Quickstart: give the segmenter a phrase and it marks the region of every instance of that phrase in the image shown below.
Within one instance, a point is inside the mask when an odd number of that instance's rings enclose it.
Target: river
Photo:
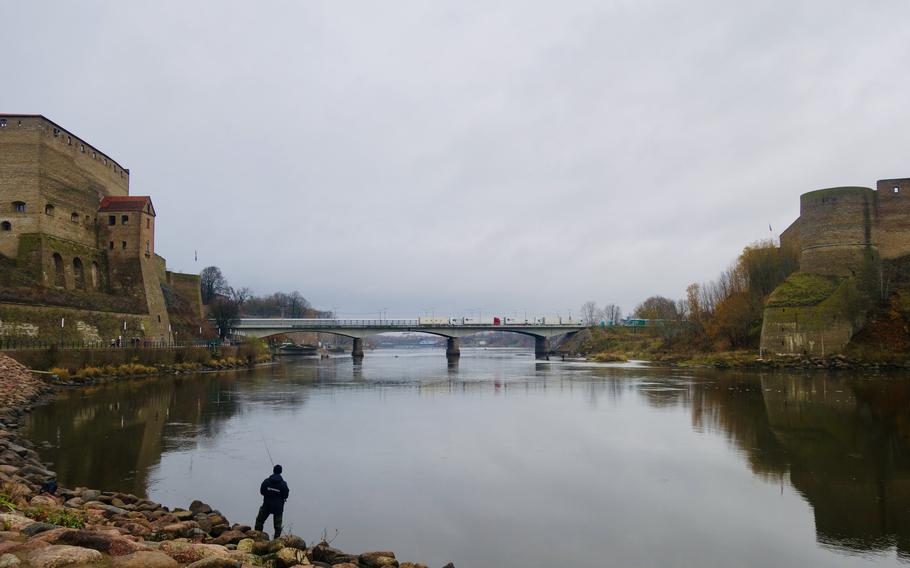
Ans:
[[[310,542],[326,531],[343,550],[391,549],[402,559],[428,562],[434,568],[452,560],[458,568],[498,568],[555,566],[688,567],[893,566],[905,563],[910,543],[910,377],[869,374],[799,374],[670,369],[639,364],[593,364],[574,362],[536,362],[526,350],[464,350],[460,362],[450,366],[439,349],[373,351],[357,366],[349,358],[285,361],[276,366],[246,371],[141,379],[69,391],[32,413],[25,430],[67,486],[83,485],[133,492],[171,506],[184,506],[198,498],[220,509],[231,521],[252,524],[260,499],[257,486],[271,471],[269,454],[283,465],[291,490],[284,525]]]

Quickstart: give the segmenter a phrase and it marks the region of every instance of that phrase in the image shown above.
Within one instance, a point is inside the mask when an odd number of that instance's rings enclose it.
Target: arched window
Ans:
[[[0,222],[0,231],[11,231],[12,227],[11,223],[8,221],[2,221],[4,222]]]
[[[100,286],[99,273],[99,267],[97,262],[92,262],[91,269],[92,287],[97,290]]]
[[[71,222],[76,223],[80,222],[79,221],[79,214],[75,212],[72,212],[71,215]]]
[[[16,201],[12,203],[13,211],[18,213],[22,213],[26,212],[26,202]]]
[[[80,258],[77,257],[73,259],[73,266],[74,284],[75,288],[80,290],[85,289],[84,271],[82,262]]]
[[[66,286],[64,265],[62,257],[58,253],[54,253],[53,258],[55,274],[54,286],[65,288]]]
[[[45,209],[45,213],[48,215],[54,215],[54,209],[55,209],[54,205],[50,204],[46,204]]]

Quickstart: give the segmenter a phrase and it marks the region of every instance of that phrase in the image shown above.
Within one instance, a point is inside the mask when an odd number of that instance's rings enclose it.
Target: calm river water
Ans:
[[[535,362],[528,351],[464,349],[460,363],[449,367],[441,350],[372,351],[358,367],[348,358],[294,361],[252,371],[147,379],[69,392],[33,413],[27,430],[67,486],[86,485],[143,494],[171,506],[185,506],[198,498],[220,509],[231,521],[252,524],[259,502],[258,484],[271,470],[263,439],[284,469],[291,491],[284,524],[309,541],[339,529],[334,545],[345,550],[392,549],[404,560],[428,561],[433,568],[453,560],[457,568],[494,568],[559,566],[688,567],[892,566],[902,564],[910,549],[910,376],[743,373],[562,362]]]

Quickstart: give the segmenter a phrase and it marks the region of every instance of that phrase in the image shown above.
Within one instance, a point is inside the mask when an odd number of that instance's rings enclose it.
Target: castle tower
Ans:
[[[878,180],[877,184],[876,199],[876,225],[874,234],[882,259],[893,259],[910,254],[910,178]]]
[[[878,257],[878,249],[874,241],[875,193],[872,189],[863,187],[840,187],[814,191],[803,194],[800,199],[799,235],[801,248],[800,271],[819,275],[848,277],[856,275],[870,259]]]

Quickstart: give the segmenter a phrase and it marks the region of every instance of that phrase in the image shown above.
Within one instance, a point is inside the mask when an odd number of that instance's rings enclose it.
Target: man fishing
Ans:
[[[274,465],[273,470],[273,474],[265,479],[260,486],[260,493],[263,497],[263,503],[256,518],[255,525],[255,530],[259,531],[263,531],[263,526],[269,515],[273,515],[274,537],[276,539],[280,537],[282,529],[283,511],[285,502],[289,495],[289,489],[287,484],[281,476],[282,470],[282,465]]]

